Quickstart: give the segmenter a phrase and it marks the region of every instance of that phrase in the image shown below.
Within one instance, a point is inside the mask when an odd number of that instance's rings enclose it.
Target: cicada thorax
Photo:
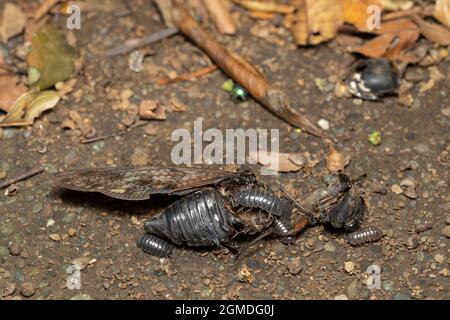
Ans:
[[[311,192],[305,199],[305,207],[310,211],[312,223],[319,223],[326,224],[337,229],[343,229],[347,231],[352,231],[359,227],[363,219],[365,211],[365,206],[364,201],[354,188],[349,177],[342,174],[326,176],[325,180],[327,187],[318,188]]]

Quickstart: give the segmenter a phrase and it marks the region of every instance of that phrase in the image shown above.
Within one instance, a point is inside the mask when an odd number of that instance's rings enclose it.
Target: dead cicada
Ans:
[[[254,235],[257,239],[271,235],[279,238],[285,243],[289,243],[307,224],[301,221],[295,227],[291,225],[290,216],[292,209],[291,202],[286,198],[280,198],[269,188],[259,183],[254,174],[248,171],[234,172],[193,168],[178,168],[149,166],[136,168],[98,168],[74,170],[59,174],[56,178],[57,185],[74,190],[88,192],[98,192],[114,198],[128,200],[145,200],[156,194],[183,196],[173,203],[162,213],[146,221],[144,225],[146,234],[137,241],[137,245],[145,252],[155,256],[163,257],[171,254],[175,245],[194,247],[227,247],[239,253],[243,251],[233,247],[232,242],[240,236]]]

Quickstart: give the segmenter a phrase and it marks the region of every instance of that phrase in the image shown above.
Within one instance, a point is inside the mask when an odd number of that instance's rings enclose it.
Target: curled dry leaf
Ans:
[[[436,0],[436,2],[434,10],[434,17],[443,24],[450,28],[450,0]]]
[[[419,28],[422,35],[426,38],[440,45],[446,45],[444,46],[450,45],[450,29],[447,28],[438,24],[426,21],[417,16],[413,16],[412,18]]]
[[[45,25],[33,36],[32,41],[31,51],[27,58],[29,68],[28,72],[30,85],[41,90],[54,86],[57,82],[64,81],[70,78],[76,70],[75,64],[78,59],[78,55],[77,50],[69,45],[63,35],[53,25]]]
[[[295,7],[294,19],[292,27],[292,31],[295,43],[298,45],[315,45],[334,38],[339,27],[343,24],[344,20],[343,8],[340,1],[330,0],[291,0],[291,4]]]
[[[258,163],[268,169],[279,172],[294,172],[299,170],[305,166],[306,160],[304,156],[300,154],[281,153],[257,151],[253,151],[249,153],[249,158]]]
[[[10,3],[6,3],[4,7],[3,12],[2,23],[0,28],[0,32],[3,42],[7,42],[11,38],[19,34],[24,30],[26,22],[26,16],[18,6],[14,4]]]
[[[350,156],[337,151],[334,147],[332,143],[329,143],[329,151],[327,157],[327,169],[331,172],[337,172],[341,170],[347,166],[349,164],[350,160]]]
[[[146,101],[142,101],[139,107],[139,114],[140,118],[148,120],[166,120],[166,111],[165,107],[161,105],[158,101],[152,100],[144,100]]]
[[[54,108],[58,104],[60,97],[56,91],[51,90],[39,92],[33,90],[26,93],[17,99],[9,112],[0,124],[0,127],[17,126],[33,125],[34,120],[38,117],[45,111]]]

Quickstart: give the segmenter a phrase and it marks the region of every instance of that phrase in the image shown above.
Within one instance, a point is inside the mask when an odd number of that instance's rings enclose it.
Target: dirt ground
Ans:
[[[2,298],[63,299],[387,299],[449,299],[450,147],[449,89],[450,77],[450,62],[448,58],[435,66],[445,78],[430,89],[420,93],[420,83],[426,83],[430,76],[429,68],[413,67],[410,71],[417,76],[418,82],[413,91],[414,102],[411,108],[399,105],[396,97],[388,97],[379,102],[369,102],[335,95],[332,82],[337,72],[343,67],[346,55],[335,41],[311,48],[295,48],[287,30],[275,27],[269,36],[259,31],[269,27],[267,22],[252,20],[244,14],[238,15],[240,30],[235,37],[219,36],[219,41],[261,67],[268,79],[285,90],[296,107],[304,109],[316,122],[322,118],[330,122],[329,133],[338,139],[336,147],[352,158],[344,172],[353,178],[368,174],[361,187],[369,209],[363,225],[379,225],[387,234],[381,241],[357,247],[348,245],[341,234],[334,234],[320,226],[307,229],[292,246],[287,246],[273,239],[264,241],[235,263],[227,250],[203,250],[179,249],[169,258],[163,259],[147,256],[136,247],[136,240],[143,232],[143,222],[166,207],[174,199],[157,197],[149,201],[131,202],[116,200],[101,195],[64,191],[55,188],[52,177],[57,172],[79,167],[133,165],[171,165],[170,153],[175,143],[169,140],[175,128],[192,128],[194,120],[202,118],[204,128],[280,128],[281,152],[309,152],[321,161],[309,170],[281,174],[270,181],[288,186],[299,200],[323,182],[321,177],[327,174],[326,164],[327,146],[319,139],[299,131],[277,118],[252,99],[237,105],[221,87],[227,77],[219,70],[198,79],[160,86],[154,82],[172,71],[191,71],[205,66],[209,59],[180,34],[151,46],[141,72],[132,72],[128,65],[128,55],[101,59],[93,53],[110,48],[128,39],[164,28],[155,7],[147,5],[138,10],[109,13],[92,11],[83,17],[81,30],[73,31],[79,47],[85,49],[86,57],[83,71],[78,76],[74,91],[52,111],[46,113],[29,128],[4,128],[0,136],[0,169],[10,178],[42,164],[46,172],[16,184],[16,192],[0,193],[0,293]],[[110,134],[122,129],[136,116],[136,106],[144,100],[157,100],[166,105],[175,99],[187,107],[186,112],[169,112],[165,121],[148,121],[148,126],[135,128],[125,135],[82,145],[78,130],[63,130],[62,124],[71,111],[77,111],[95,130],[95,136]],[[81,272],[81,289],[67,289],[67,269],[76,257],[88,265]],[[381,289],[369,290],[366,285],[368,267],[374,264],[381,268]],[[417,184],[417,195],[395,194],[396,189],[405,177],[412,177]],[[382,145],[372,146],[366,137],[374,129],[382,132]]]

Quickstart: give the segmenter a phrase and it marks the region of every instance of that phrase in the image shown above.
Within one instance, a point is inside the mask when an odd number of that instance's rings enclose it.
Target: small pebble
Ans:
[[[300,257],[296,257],[289,261],[287,265],[288,269],[288,270],[291,274],[295,275],[299,274],[302,269]]]
[[[428,145],[424,144],[419,144],[413,147],[414,151],[415,151],[421,154],[425,154],[431,151],[430,150],[430,149]]]
[[[51,240],[56,241],[56,242],[61,241],[62,238],[61,237],[59,234],[55,233],[56,234],[50,234],[49,237]]]
[[[24,297],[28,298],[34,295],[34,294],[36,290],[33,284],[29,282],[23,282],[20,288],[20,292]]]
[[[445,261],[445,257],[441,254],[437,254],[434,256],[434,260],[438,263],[440,264],[444,262]]]
[[[448,225],[444,227],[441,232],[442,235],[448,238],[450,238],[450,225]]]
[[[403,193],[403,191],[401,187],[397,184],[395,184],[391,186],[391,191],[398,195],[402,193]]]
[[[22,248],[18,245],[13,243],[11,244],[10,244],[8,248],[9,250],[10,255],[15,256],[19,256],[22,250]]]
[[[355,266],[354,262],[350,261],[346,261],[344,264],[344,268],[347,273],[349,274],[353,274],[354,268],[355,270]]]
[[[0,180],[6,178],[7,174],[5,171],[0,170]]]
[[[449,275],[449,269],[447,268],[443,268],[443,269],[439,271],[439,274],[445,277],[448,277]]]
[[[68,235],[71,237],[75,236],[75,235],[77,231],[76,229],[71,227],[71,228],[68,229]]]
[[[328,120],[324,119],[320,119],[318,122],[319,127],[324,130],[329,130],[330,127],[329,122]]]
[[[419,224],[415,226],[415,229],[416,233],[421,233],[432,229],[433,227],[432,222],[430,221],[426,221],[424,222]]]
[[[342,295],[336,295],[334,298],[334,300],[348,300],[348,297],[344,294],[340,294]]]
[[[414,249],[418,247],[418,242],[416,238],[414,237],[409,237],[406,242],[406,245],[408,249]]]

